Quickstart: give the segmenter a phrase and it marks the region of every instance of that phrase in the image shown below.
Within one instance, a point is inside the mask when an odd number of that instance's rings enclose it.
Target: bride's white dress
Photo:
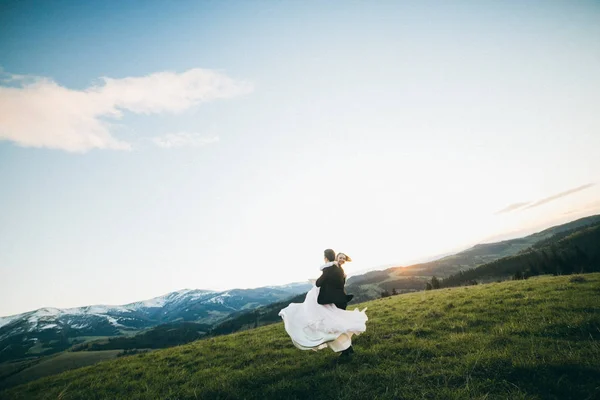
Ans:
[[[366,322],[368,318],[365,312],[366,308],[360,312],[357,308],[351,311],[339,309],[332,304],[324,305],[318,304],[317,300],[320,288],[315,286],[307,293],[304,303],[292,303],[287,307],[281,310],[279,314],[283,319],[285,328],[295,346],[302,350],[317,350],[329,347],[336,352],[343,351],[352,345],[351,339],[353,335],[358,335],[366,331]]]

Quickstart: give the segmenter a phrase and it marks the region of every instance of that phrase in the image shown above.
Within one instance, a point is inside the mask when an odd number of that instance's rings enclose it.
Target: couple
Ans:
[[[279,314],[284,321],[285,328],[295,346],[302,350],[317,350],[329,347],[336,352],[341,352],[341,357],[348,358],[354,351],[352,347],[351,336],[366,332],[366,321],[368,320],[365,310],[346,311],[346,306],[353,296],[345,293],[345,275],[342,265],[351,259],[341,252],[336,256],[331,248],[324,251],[325,264],[320,267],[322,274],[308,293],[303,303],[292,303],[287,307],[281,310]]]

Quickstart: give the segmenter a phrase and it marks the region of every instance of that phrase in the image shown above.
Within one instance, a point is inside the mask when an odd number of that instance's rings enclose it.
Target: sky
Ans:
[[[325,247],[348,253],[354,261],[345,265],[348,274],[375,267],[408,265],[426,258],[467,248],[473,244],[521,236],[550,226],[600,212],[600,23],[600,4],[596,1],[458,1],[374,2],[212,1],[147,2],[63,1],[40,2],[0,1],[0,316],[41,308],[130,303],[185,288],[222,290],[291,283],[317,277]]]

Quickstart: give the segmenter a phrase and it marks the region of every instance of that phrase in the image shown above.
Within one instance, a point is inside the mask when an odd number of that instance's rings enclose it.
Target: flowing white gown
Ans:
[[[283,319],[285,328],[295,346],[302,350],[318,350],[329,347],[336,352],[343,351],[352,345],[351,339],[353,335],[358,335],[366,331],[366,322],[368,318],[365,312],[366,308],[360,312],[357,308],[351,311],[339,309],[332,304],[324,305],[318,304],[317,300],[320,288],[314,286],[307,294],[304,303],[292,303],[280,311],[279,315]]]

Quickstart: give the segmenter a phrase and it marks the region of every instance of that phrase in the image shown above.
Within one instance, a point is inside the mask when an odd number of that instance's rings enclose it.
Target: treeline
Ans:
[[[125,357],[139,354],[143,354],[148,352],[152,350],[146,349],[129,349],[127,350],[123,350],[121,353],[117,354],[117,357]]]
[[[596,223],[590,226],[565,233],[558,234],[533,246],[528,250],[517,255],[503,258],[466,271],[462,271],[439,281],[439,287],[449,287],[475,284],[480,280],[507,279],[507,278],[524,279],[533,276],[548,274],[557,275],[564,275],[578,273],[600,272],[600,224]],[[431,282],[427,284],[433,286]]]

